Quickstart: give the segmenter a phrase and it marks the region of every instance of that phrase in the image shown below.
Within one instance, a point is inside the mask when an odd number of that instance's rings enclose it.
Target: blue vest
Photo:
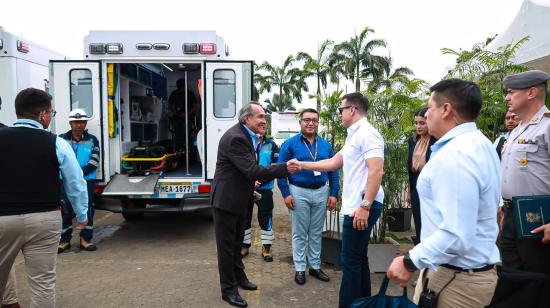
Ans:
[[[277,147],[273,140],[267,138],[262,144],[259,153],[259,166],[269,166],[278,159],[274,158],[274,150],[277,150]],[[274,189],[274,181],[272,180],[263,184],[257,189],[262,190]]]
[[[71,137],[70,133],[66,133],[59,136],[66,140],[71,146],[76,156],[78,163],[82,169],[88,165],[91,158],[94,147],[94,141],[93,137],[85,138],[88,136],[93,136],[86,133],[85,132],[82,138],[79,142],[74,142]],[[84,175],[84,179],[88,181],[89,180],[96,180],[96,169],[86,175]]]

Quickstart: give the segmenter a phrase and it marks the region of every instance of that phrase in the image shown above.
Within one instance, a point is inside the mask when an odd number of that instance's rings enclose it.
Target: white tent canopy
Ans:
[[[525,37],[529,35],[529,40],[522,45],[515,55],[514,62],[524,64],[530,67],[550,72],[550,0],[525,0],[518,13],[512,22],[505,31],[497,36],[487,47],[488,50],[494,51],[499,47],[508,44],[513,44]]]

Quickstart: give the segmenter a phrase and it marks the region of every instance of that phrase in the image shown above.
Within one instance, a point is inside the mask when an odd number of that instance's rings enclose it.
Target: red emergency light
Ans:
[[[199,50],[200,54],[208,55],[215,54],[216,52],[216,44],[212,43],[202,43],[200,44],[199,45]]]
[[[17,50],[20,52],[24,53],[28,53],[29,51],[29,46],[28,44],[18,40],[17,43]]]

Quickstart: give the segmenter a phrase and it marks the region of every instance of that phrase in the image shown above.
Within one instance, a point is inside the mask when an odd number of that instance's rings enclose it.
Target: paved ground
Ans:
[[[145,220],[136,222],[125,222],[121,215],[97,210],[95,241],[99,251],[89,253],[75,248],[58,256],[57,307],[229,307],[220,297],[213,226],[208,213],[198,213],[179,216],[161,215],[148,216]],[[245,258],[246,271],[251,281],[258,284],[260,289],[253,292],[241,290],[241,294],[248,302],[250,307],[337,307],[338,293],[342,273],[332,266],[323,267],[332,280],[327,284],[308,276],[305,286],[299,286],[293,282],[294,269],[292,264],[290,226],[288,216],[280,195],[276,193],[274,222],[276,238],[273,248],[275,261],[267,264],[261,259],[258,228],[255,220],[253,247],[249,256]],[[24,275],[24,261],[20,255],[16,263],[19,296],[22,307],[28,307],[30,294]],[[383,274],[373,274],[373,292],[377,292]],[[400,289],[393,284],[390,294],[398,294]],[[78,246],[76,236],[73,240],[73,246]],[[408,249],[402,245],[401,250]]]

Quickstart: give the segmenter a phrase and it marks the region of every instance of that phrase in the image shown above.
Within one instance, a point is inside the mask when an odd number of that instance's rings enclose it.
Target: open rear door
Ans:
[[[253,80],[252,61],[206,61],[205,66],[205,128],[206,132],[204,137],[205,139],[204,156],[206,160],[205,166],[206,170],[205,174],[207,179],[213,179],[215,171],[218,145],[221,137],[230,127],[238,122],[238,113],[242,106],[250,101],[252,97],[252,86]]]
[[[100,165],[97,171],[97,179],[104,182],[105,176],[106,156],[108,143],[104,135],[103,122],[103,108],[101,90],[102,71],[101,70],[101,62],[97,61],[78,61],[52,60],[50,63],[50,93],[53,97],[53,107],[57,112],[56,116],[52,122],[52,131],[58,134],[67,132],[70,128],[68,117],[72,109],[79,108],[84,109],[88,115],[92,117],[87,126],[87,131],[97,137],[100,143]]]

